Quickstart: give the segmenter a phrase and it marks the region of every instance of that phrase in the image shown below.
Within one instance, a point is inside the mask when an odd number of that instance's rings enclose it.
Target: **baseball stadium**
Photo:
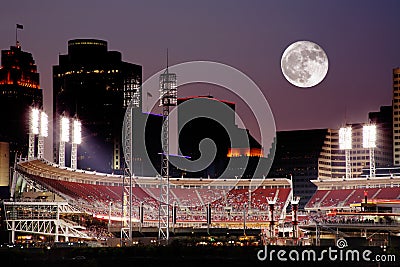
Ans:
[[[293,193],[291,180],[282,178],[259,180],[170,178],[170,212],[169,228],[171,240],[187,237],[205,237],[198,243],[211,244],[220,237],[225,236],[224,241],[242,245],[276,244],[281,245],[331,245],[340,237],[357,245],[384,246],[393,245],[399,243],[400,223],[400,177],[379,177],[375,178],[329,179],[311,181],[319,188],[306,206],[304,211],[298,211],[296,206],[298,199]],[[113,175],[60,167],[43,159],[20,160],[16,166],[13,177],[12,190],[12,199],[2,201],[2,218],[10,237],[10,243],[32,244],[54,242],[87,242],[92,245],[101,246],[114,246],[158,243],[159,225],[159,177],[133,177],[131,185],[125,182],[123,175]],[[131,206],[124,195],[127,190],[131,192]],[[132,231],[130,240],[128,234],[124,235],[128,230]],[[131,228],[127,223],[131,217]]]

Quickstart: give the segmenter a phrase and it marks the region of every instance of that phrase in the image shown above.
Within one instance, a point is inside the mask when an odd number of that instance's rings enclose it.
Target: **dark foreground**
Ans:
[[[267,254],[272,258],[272,262],[268,257],[263,260],[259,260],[257,254],[262,258],[265,254],[265,247],[231,247],[227,246],[215,247],[194,247],[172,246],[161,247],[153,246],[143,246],[141,247],[109,248],[91,248],[87,247],[75,248],[0,248],[0,266],[56,266],[60,267],[65,266],[136,266],[140,267],[167,266],[203,266],[207,267],[216,266],[297,266],[334,266],[338,267],[349,266],[400,266],[400,256],[398,248],[386,248],[385,252],[380,248],[356,248],[362,253],[364,249],[369,249],[373,252],[369,256],[371,261],[367,262],[362,260],[345,260],[343,255],[343,260],[339,259],[340,255],[337,246],[330,249],[336,249],[337,257],[337,261],[331,261],[325,252],[323,260],[308,260],[310,250],[315,251],[317,255],[321,255],[322,250],[326,249],[328,251],[330,247],[267,247]],[[396,258],[388,262],[376,262],[372,257],[378,254],[394,254]],[[306,260],[294,261],[287,258],[290,252],[292,256],[301,255],[303,254]],[[280,249],[287,251],[280,254],[286,261],[279,260],[276,255]],[[307,250],[304,254],[303,250]]]

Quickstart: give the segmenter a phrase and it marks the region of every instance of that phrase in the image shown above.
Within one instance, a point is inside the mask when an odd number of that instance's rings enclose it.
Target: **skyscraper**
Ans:
[[[328,129],[313,129],[309,130],[283,131],[277,131],[277,143],[275,156],[268,177],[273,178],[285,177],[286,178],[292,178],[294,187],[294,196],[300,196],[299,208],[302,209],[314,193],[316,189],[315,185],[310,181],[318,178],[318,165],[319,159],[324,143],[325,137],[328,133]]]
[[[121,168],[122,154],[121,139],[122,125],[125,108],[134,94],[140,94],[140,88],[142,81],[142,66],[122,61],[120,52],[107,50],[107,41],[91,39],[76,39],[68,41],[68,54],[59,56],[59,65],[53,66],[53,120],[55,156],[57,158],[59,135],[59,119],[61,115],[78,118],[82,123],[82,142],[78,150],[78,168],[106,172],[110,172]],[[69,167],[68,146],[66,162]]]
[[[393,124],[393,115],[392,106],[381,106],[379,111],[375,112],[370,112],[368,117],[371,123],[375,124],[377,127],[377,146],[379,148],[375,150],[375,159],[377,163],[381,167],[387,167],[393,165]]]
[[[400,68],[396,68],[394,69],[393,70],[393,104],[392,102],[393,108],[393,162],[394,166],[400,166]]]
[[[235,103],[217,99],[211,96],[197,96],[193,97],[178,98],[178,121],[179,143],[182,154],[189,157],[193,162],[192,168],[200,170],[198,171],[183,171],[187,177],[208,177],[215,178],[219,177],[230,178],[240,177],[245,178],[250,178],[254,177],[259,178],[267,174],[267,167],[269,151],[266,151],[266,157],[261,146],[253,137],[248,130],[238,127],[235,121]],[[206,168],[199,168],[204,162],[197,160],[204,156],[200,150],[200,143],[207,139],[212,140],[216,146],[215,157]],[[212,148],[204,146],[205,154],[211,153]],[[257,169],[258,164],[262,165]],[[184,105],[189,102],[189,105]]]
[[[22,51],[21,47],[17,41],[16,46],[11,46],[9,50],[2,50],[1,55],[0,82],[0,114],[2,114],[0,119],[2,127],[0,127],[0,142],[9,142],[10,154],[10,160],[13,161],[16,155],[27,156],[28,148],[28,126],[29,110],[31,106],[42,107],[43,92],[39,84],[39,74],[37,71],[37,67],[31,53]]]

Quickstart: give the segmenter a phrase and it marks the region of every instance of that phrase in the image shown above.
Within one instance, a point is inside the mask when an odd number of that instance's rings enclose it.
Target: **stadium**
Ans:
[[[13,186],[13,201],[4,203],[5,218],[8,230],[14,232],[42,234],[56,241],[66,241],[86,239],[94,239],[103,240],[112,233],[117,237],[124,225],[123,193],[124,189],[122,176],[70,169],[65,167],[61,168],[55,164],[42,160],[35,159],[18,163],[16,169]],[[246,230],[256,235],[260,234],[260,229],[268,227],[270,216],[268,206],[268,200],[274,200],[275,206],[274,221],[284,220],[291,195],[290,179],[267,179],[260,181],[260,185],[251,180],[176,178],[170,178],[170,203],[173,203],[171,220],[171,224],[176,235],[190,234],[194,231],[200,235],[220,228],[220,233],[235,232],[245,235]],[[158,229],[158,205],[157,200],[160,193],[158,177],[136,177],[132,189],[132,222],[135,235],[156,237]],[[105,223],[106,227],[98,233],[90,231],[90,225],[87,230],[78,224],[89,217],[93,220]],[[46,218],[48,211],[44,207],[41,216],[31,211],[39,206],[49,206],[51,202],[54,207],[60,207],[57,223],[54,212],[51,219]],[[58,231],[51,225],[51,230],[27,225],[22,221],[33,221],[39,217],[44,217],[42,223],[47,223],[62,226]],[[207,208],[212,211],[207,215]],[[16,226],[12,228],[12,220]],[[19,199],[23,202],[14,202]],[[18,228],[24,226],[28,228]]]
[[[282,178],[255,180],[178,178],[170,178],[171,211],[170,226],[171,240],[187,237],[197,240],[198,244],[222,244],[226,242],[239,245],[260,245],[264,244],[289,245],[333,245],[339,238],[345,238],[347,242],[357,245],[382,246],[399,245],[400,221],[400,177],[379,177],[373,178],[329,179],[312,181],[318,188],[303,212],[295,210],[296,198],[292,193],[291,180]],[[20,160],[16,166],[12,186],[12,199],[2,201],[2,217],[10,238],[10,243],[35,244],[54,242],[86,242],[94,246],[113,246],[147,244],[156,244],[159,224],[158,215],[159,177],[134,177],[132,187],[132,240],[124,238],[124,232],[128,229],[126,223],[129,216],[124,208],[124,183],[123,176],[77,170],[59,166],[42,159]]]

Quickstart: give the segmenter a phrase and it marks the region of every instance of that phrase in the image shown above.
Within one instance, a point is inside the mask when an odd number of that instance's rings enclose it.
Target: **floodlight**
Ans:
[[[364,125],[363,128],[363,148],[375,148],[376,146],[376,125]]]
[[[172,73],[168,73],[168,69],[167,71],[160,75],[160,106],[176,106],[177,104],[177,85],[176,74]]]
[[[344,127],[339,129],[339,148],[342,150],[348,150],[352,149],[352,128],[350,127]]]
[[[64,117],[62,117],[61,120],[61,130],[60,137],[62,142],[69,142],[69,133],[70,127],[69,123],[70,123],[68,118]]]
[[[75,119],[73,122],[72,135],[72,143],[77,144],[81,144],[81,123],[80,121]]]
[[[43,137],[48,137],[48,115],[44,112],[42,110],[40,118],[40,136]]]
[[[35,135],[38,134],[39,134],[39,109],[35,108],[32,108],[31,112],[30,123],[30,133]]]

